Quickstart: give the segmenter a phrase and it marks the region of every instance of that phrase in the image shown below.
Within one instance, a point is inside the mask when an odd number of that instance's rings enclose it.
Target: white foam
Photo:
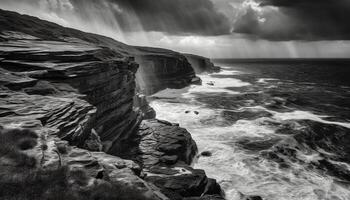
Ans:
[[[337,199],[346,200],[350,199],[350,190],[334,182],[333,178],[307,170],[301,165],[297,163],[291,163],[290,169],[280,169],[277,163],[263,158],[256,154],[249,153],[237,146],[237,142],[243,139],[248,138],[260,140],[268,139],[275,136],[274,128],[264,123],[269,118],[261,118],[254,120],[240,120],[231,126],[221,124],[219,123],[226,120],[221,118],[222,109],[212,109],[199,102],[194,98],[196,94],[200,92],[227,93],[236,95],[240,92],[226,89],[228,87],[241,87],[251,85],[238,79],[215,78],[209,75],[201,75],[203,82],[203,86],[192,86],[183,91],[179,90],[167,90],[163,97],[169,97],[168,94],[172,97],[178,99],[177,103],[159,99],[152,101],[151,106],[156,110],[158,118],[178,123],[189,131],[196,142],[198,146],[199,151],[211,151],[212,157],[200,157],[194,167],[204,169],[209,177],[217,179],[219,183],[226,193],[227,200],[237,200],[242,198],[241,192],[248,195],[261,195],[264,199],[275,200],[304,200]],[[316,115],[310,112],[302,111],[297,111],[285,113],[281,113],[267,109],[261,106],[247,107],[233,111],[241,111],[249,109],[253,111],[267,111],[273,115],[271,121],[281,122],[287,120],[308,119],[325,123],[330,123],[349,127],[349,123],[331,122],[323,119],[325,116]],[[307,162],[317,162],[320,158],[318,152],[311,152],[307,154],[298,151],[297,157]],[[212,86],[205,84],[211,81],[215,84]],[[198,111],[198,116],[192,111]],[[191,111],[186,114],[185,111]]]
[[[268,78],[259,78],[261,79],[257,79],[259,80],[255,82],[260,83],[268,83],[268,81],[276,81],[280,79]]]
[[[216,73],[213,74],[215,75],[238,75],[245,74],[243,72],[231,70],[221,70],[220,72]]]
[[[237,91],[233,91],[232,88],[238,88],[251,85],[250,83],[242,81],[238,79],[232,78],[216,78],[210,75],[199,75],[202,81],[202,85],[198,86],[192,86],[189,90],[185,95],[187,95],[187,97],[192,96],[192,94],[199,93],[224,93],[233,95],[237,94],[241,93]],[[237,72],[231,71],[223,71],[219,73],[216,74],[232,74]],[[231,89],[226,89],[229,88]]]
[[[310,120],[323,123],[326,124],[331,124],[341,126],[348,128],[350,128],[350,123],[330,121],[323,119],[324,118],[330,117],[331,116],[323,115],[318,115],[311,113],[313,112],[303,111],[299,110],[291,112],[284,112],[284,113],[273,111],[261,106],[256,106],[252,107],[246,107],[242,109],[248,109],[246,108],[253,109],[254,109],[266,111],[272,114],[273,114],[273,118],[279,121],[294,120]]]
[[[294,112],[279,113],[275,112],[274,117],[275,118],[281,120],[310,120],[320,122],[326,124],[330,124],[342,126],[348,128],[350,128],[350,123],[347,123],[330,121],[322,119],[323,118],[329,117],[330,116],[322,115],[316,115],[310,112],[304,111],[292,111]]]

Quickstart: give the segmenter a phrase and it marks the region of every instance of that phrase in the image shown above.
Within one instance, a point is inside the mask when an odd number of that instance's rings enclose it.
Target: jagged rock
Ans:
[[[38,169],[56,169],[67,165],[68,174],[73,170],[83,170],[86,176],[73,178],[73,182],[81,182],[85,188],[91,182],[97,187],[111,190],[121,184],[132,186],[141,194],[145,194],[152,199],[172,199],[217,193],[217,183],[207,178],[203,170],[192,169],[189,165],[196,153],[197,148],[189,133],[178,125],[158,120],[146,120],[139,126],[143,118],[142,111],[152,119],[153,113],[141,97],[139,107],[134,104],[136,87],[135,76],[138,66],[129,55],[135,55],[140,64],[145,82],[138,82],[139,92],[143,86],[147,93],[157,91],[166,87],[179,88],[199,81],[187,60],[183,55],[172,51],[128,46],[109,38],[62,27],[36,18],[6,11],[0,10],[0,124],[11,127],[35,130],[39,134],[38,145],[29,151],[38,162],[29,159],[28,164],[37,164]],[[144,168],[131,161],[122,159],[114,155],[133,159]],[[102,150],[113,155],[95,151]],[[145,177],[144,181],[139,177]],[[72,188],[78,188],[79,184]]]
[[[145,195],[151,199],[167,199],[155,193],[156,189],[150,186],[136,175],[141,171],[140,166],[131,161],[126,160],[100,152],[91,152],[68,145],[68,142],[60,140],[57,136],[57,129],[49,129],[42,127],[34,121],[26,124],[32,124],[31,129],[36,130],[36,134],[32,131],[19,129],[5,129],[1,128],[0,132],[0,136],[2,143],[0,150],[0,169],[2,173],[7,172],[12,172],[7,176],[13,176],[13,179],[8,179],[4,176],[0,176],[0,185],[12,181],[16,181],[12,184],[20,184],[20,180],[16,180],[16,177],[25,177],[29,178],[29,174],[35,172],[39,173],[35,177],[44,172],[47,179],[50,175],[55,176],[55,171],[66,168],[68,173],[77,172],[81,169],[83,174],[75,177],[71,176],[74,180],[70,180],[65,184],[73,183],[77,181],[81,183],[79,188],[87,192],[92,189],[88,182],[92,183],[96,186],[107,183],[118,186],[122,185],[126,188],[133,188],[134,192]],[[17,143],[22,143],[20,150],[13,150]],[[5,197],[7,193],[0,192],[0,197]],[[38,195],[42,195],[39,190],[34,192]],[[17,192],[15,189],[7,192]],[[46,199],[38,196],[36,199]],[[2,139],[7,137],[7,142]],[[11,150],[5,150],[6,146]],[[53,177],[59,179],[64,177]],[[53,189],[49,187],[47,191]],[[25,197],[30,199],[30,196]],[[24,164],[17,164],[20,162]],[[42,178],[41,181],[46,180]],[[42,188],[46,187],[44,184]]]
[[[139,132],[139,138],[132,142],[122,147],[126,151],[121,157],[131,159],[143,166],[143,171],[146,175],[145,180],[152,183],[161,189],[162,192],[171,199],[182,199],[183,197],[196,196],[200,196],[204,194],[221,194],[221,189],[215,180],[208,178],[203,170],[194,169],[189,166],[196,154],[197,150],[196,144],[192,139],[190,134],[184,129],[175,124],[161,120],[144,120],[141,124]]]
[[[134,107],[139,108],[143,114],[143,119],[154,119],[156,117],[156,113],[154,109],[153,108],[149,106],[146,96],[141,94],[136,94],[134,98]]]
[[[175,124],[164,121],[154,119],[152,120],[144,120],[141,124],[137,137],[135,137],[133,141],[129,141],[129,143],[124,143],[124,145],[115,148],[119,149],[111,149],[110,153],[119,152],[121,148],[125,151],[118,155],[125,158],[130,158],[137,161],[145,167],[151,167],[157,164],[163,163],[168,163],[172,160],[182,161],[187,164],[190,164],[195,156],[197,151],[197,147],[190,134],[184,129]]]
[[[0,46],[6,47],[0,56],[2,59],[0,68],[3,72],[1,85],[9,89],[2,91],[9,94],[7,106],[14,102],[18,107],[13,106],[9,108],[19,116],[19,112],[24,112],[21,106],[17,103],[18,99],[29,99],[23,106],[28,106],[34,104],[41,114],[40,119],[44,126],[60,129],[60,137],[83,147],[87,137],[90,137],[91,129],[95,129],[106,149],[117,144],[117,139],[124,138],[136,131],[141,119],[136,112],[133,112],[133,101],[135,89],[135,75],[137,68],[137,64],[131,61],[119,58],[119,54],[109,49],[98,47],[92,44],[51,41],[19,39],[1,43]],[[69,112],[73,113],[71,120],[67,118]],[[34,110],[26,110],[30,113]],[[27,113],[21,113],[22,117]]]

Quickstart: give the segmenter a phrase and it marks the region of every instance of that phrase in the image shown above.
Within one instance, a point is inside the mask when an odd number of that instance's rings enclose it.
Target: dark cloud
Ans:
[[[190,34],[203,35],[218,35],[229,34],[232,26],[227,17],[221,13],[217,11],[213,4],[210,0],[112,0],[98,1],[90,0],[93,4],[94,7],[98,6],[102,7],[107,5],[110,7],[117,7],[115,14],[118,22],[125,31],[134,31],[138,28],[132,20],[135,16],[145,31],[154,31],[165,32],[174,35]],[[86,6],[91,6],[92,4],[88,5],[86,0],[71,0],[71,1],[76,9],[82,8],[86,11]]]
[[[350,40],[350,25],[349,21],[350,17],[350,0],[262,0],[259,2],[263,12],[259,13],[249,8],[246,10],[246,14],[241,16],[237,21],[235,25],[235,32],[242,33],[251,34],[251,36],[273,40]],[[276,7],[279,9],[271,9]]]
[[[145,30],[150,31],[158,31],[178,34],[189,33],[204,35],[218,35],[227,34],[230,32],[231,26],[227,18],[215,9],[213,3],[209,0],[113,0],[124,8],[132,10],[138,17]]]

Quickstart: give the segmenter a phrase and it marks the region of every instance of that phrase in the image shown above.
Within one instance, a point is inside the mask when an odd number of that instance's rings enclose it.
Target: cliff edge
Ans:
[[[175,52],[170,54],[168,50],[151,50],[151,48],[132,47],[109,38],[63,27],[37,18],[6,11],[0,10],[0,140],[2,146],[0,150],[0,184],[3,189],[0,193],[1,199],[79,199],[221,199],[221,190],[215,180],[207,178],[203,170],[192,169],[190,165],[196,154],[197,148],[189,133],[178,125],[154,119],[154,115],[151,110],[147,120],[143,120],[146,114],[140,111],[150,109],[136,92],[142,86],[151,93],[164,87],[181,87],[194,82],[198,82],[190,65],[184,56]],[[155,74],[160,82],[155,83],[140,84],[136,81],[138,68],[148,72],[140,74],[143,81]],[[178,76],[172,79],[171,69]],[[154,66],[154,70],[147,70],[149,66]],[[141,66],[135,62],[134,55]],[[152,63],[146,65],[141,62]]]

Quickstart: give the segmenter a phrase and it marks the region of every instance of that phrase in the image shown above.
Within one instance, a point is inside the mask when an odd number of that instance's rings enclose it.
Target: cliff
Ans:
[[[4,186],[0,193],[1,199],[48,199],[47,195],[57,195],[53,199],[139,199],[220,199],[221,190],[216,181],[206,177],[204,171],[193,169],[189,166],[197,151],[195,143],[188,132],[177,125],[154,119],[154,114],[142,95],[136,95],[137,85],[145,86],[146,91],[154,92],[165,87],[182,87],[192,82],[195,77],[194,73],[184,56],[167,50],[153,50],[149,48],[131,47],[112,39],[67,28],[29,16],[20,15],[16,13],[0,10],[0,143],[0,186]],[[146,69],[150,66],[155,66],[153,70],[136,75],[139,66],[130,55],[136,55],[136,61],[149,61],[150,65],[141,65],[139,69]],[[157,83],[136,84],[136,76],[143,75],[141,80],[148,80],[156,72]],[[151,119],[142,121],[146,117]]]
[[[184,54],[184,55],[193,68],[196,74],[199,74],[204,72],[208,72],[213,73],[211,72],[216,72],[220,71],[220,67],[214,65],[209,58],[206,58],[201,56],[189,54]]]
[[[145,47],[134,47],[138,50],[134,52],[136,59],[136,61],[140,64],[140,68],[136,74],[138,86],[138,88],[142,94],[153,94],[161,90],[168,88],[177,89],[185,87],[191,84],[201,84],[201,80],[197,77],[196,78],[195,72],[185,56],[179,53],[172,51],[164,49]]]

